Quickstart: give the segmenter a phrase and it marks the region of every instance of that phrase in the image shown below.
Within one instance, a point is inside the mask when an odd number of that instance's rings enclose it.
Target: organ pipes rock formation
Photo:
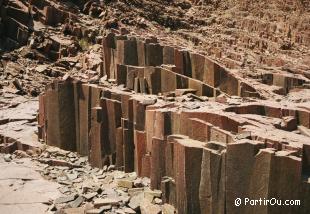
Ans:
[[[118,85],[92,84],[78,81],[69,77],[62,80],[56,80],[46,87],[46,92],[40,95],[40,106],[38,118],[39,126],[39,137],[50,145],[77,152],[82,155],[87,155],[92,166],[99,167],[109,164],[113,164],[127,172],[135,171],[140,176],[151,177],[151,189],[162,189],[164,202],[175,206],[179,214],[220,213],[310,213],[310,185],[308,180],[310,171],[310,109],[298,103],[286,105],[270,100],[263,100],[264,96],[245,80],[218,64],[200,54],[174,47],[161,45],[154,38],[146,39],[110,33],[103,38],[103,62],[100,66],[101,76],[106,76],[109,81]],[[301,200],[301,206],[234,206],[235,199],[247,197],[252,199],[267,198]],[[297,82],[283,76],[274,76],[273,81],[279,82],[286,91]]]

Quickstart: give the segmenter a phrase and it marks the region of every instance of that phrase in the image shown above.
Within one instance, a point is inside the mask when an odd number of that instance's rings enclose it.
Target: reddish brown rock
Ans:
[[[226,145],[223,143],[209,142],[203,150],[202,162],[201,167],[201,178],[199,190],[199,197],[200,203],[201,213],[225,213],[226,181],[225,182],[226,174]]]
[[[78,148],[78,152],[83,155],[87,155],[88,153],[88,135],[90,127],[90,114],[91,96],[90,87],[87,85],[82,85],[80,89],[79,90],[79,114],[80,136],[77,148]]]
[[[135,152],[135,162],[134,160],[135,166],[135,171],[140,177],[143,173],[143,164],[146,164],[147,166],[147,163],[144,163],[143,157],[146,155],[146,133],[144,132],[135,130],[134,133]]]
[[[48,130],[47,128],[46,136],[48,145],[57,146],[63,149],[74,151],[76,150],[75,120],[74,94],[73,85],[71,81],[59,82],[55,81],[46,92],[46,104],[48,107],[47,109],[46,107],[47,123]],[[67,134],[66,130],[72,130]]]
[[[150,174],[151,182],[151,188],[154,189],[159,189],[162,177],[166,174],[165,169],[165,158],[164,154],[165,154],[166,141],[153,137],[152,139],[152,143],[151,170],[151,176]]]
[[[174,145],[174,168],[175,172],[176,192],[176,206],[179,213],[200,213],[199,192],[199,186],[201,178],[201,168],[203,148],[204,144],[198,141],[187,139],[176,139]]]
[[[150,66],[157,66],[163,64],[163,48],[160,44],[154,43],[148,43],[150,44],[145,44],[145,65]]]

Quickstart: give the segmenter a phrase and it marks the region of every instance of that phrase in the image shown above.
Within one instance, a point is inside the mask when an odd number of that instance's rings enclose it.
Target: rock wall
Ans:
[[[140,176],[151,177],[151,189],[162,189],[164,202],[175,206],[179,214],[198,213],[309,213],[309,182],[310,110],[302,104],[294,104],[283,106],[278,102],[248,98],[253,97],[259,98],[261,94],[244,80],[225,68],[197,53],[174,47],[163,46],[154,39],[144,39],[128,36],[109,34],[103,40],[103,61],[101,73],[111,83],[89,84],[67,77],[62,80],[55,80],[40,97],[40,108],[38,117],[39,127],[39,137],[48,144],[87,155],[92,166],[97,167],[112,164],[127,172],[135,171]],[[234,206],[235,198],[264,199],[301,200],[301,206]]]
[[[69,19],[73,21],[77,19],[75,14],[79,11],[75,8],[66,7],[60,4],[56,1],[27,1],[23,0],[17,1],[6,0],[2,0],[0,3],[0,37],[2,40],[3,45],[5,49],[11,49],[19,47],[27,44],[29,38],[32,32],[39,31],[38,28],[40,28],[40,23],[52,26],[55,26],[60,23],[64,23]]]
[[[191,52],[185,49],[178,47],[167,46],[159,44],[155,38],[146,39],[130,36],[116,35],[112,33],[105,37],[103,42],[104,54],[104,73],[110,79],[116,79],[116,84],[125,84],[127,88],[139,92],[155,94],[168,92],[176,89],[189,88],[197,90],[197,95],[202,96],[206,96],[213,97],[215,94],[224,93],[231,95],[260,97],[259,93],[246,82],[215,62],[204,56],[198,53]],[[149,88],[149,92],[145,91],[147,88],[134,86],[140,86],[145,83]]]

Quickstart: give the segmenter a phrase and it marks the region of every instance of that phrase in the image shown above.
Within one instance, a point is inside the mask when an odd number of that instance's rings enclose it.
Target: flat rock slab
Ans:
[[[32,121],[36,119],[37,109],[38,111],[39,102],[36,100],[30,100],[25,102],[17,103],[9,108],[5,108],[0,111],[0,120],[7,119],[11,120],[9,121],[20,120],[28,120]],[[13,103],[11,104],[14,104],[14,100]],[[16,106],[16,107],[13,106],[17,105]]]
[[[0,135],[6,137],[11,138],[22,143],[24,145],[29,145],[29,147],[36,147],[40,148],[42,145],[39,141],[38,143],[38,138],[35,132],[39,128],[37,128],[36,124],[32,124],[30,123],[26,120],[23,120],[19,121],[11,122],[1,125],[0,126]]]
[[[52,201],[61,196],[62,196],[58,189],[60,185],[56,183],[45,180],[41,176],[36,170],[36,167],[33,162],[29,159],[19,159],[20,163],[10,162],[8,163],[3,161],[3,154],[0,154],[0,213],[13,214],[22,214],[45,213],[49,207],[48,203]]]
[[[11,100],[13,106],[9,107],[7,106],[0,111],[0,135],[6,137],[11,138],[15,140],[20,142],[25,145],[29,145],[29,147],[37,147],[39,148],[42,144],[38,142],[37,137],[35,133],[37,130],[37,126],[36,117],[39,104],[37,100],[27,100],[27,101],[20,99],[16,98]]]

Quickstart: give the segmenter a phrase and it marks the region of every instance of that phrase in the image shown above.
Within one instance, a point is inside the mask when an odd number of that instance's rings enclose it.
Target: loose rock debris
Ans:
[[[50,213],[129,213],[136,213],[141,211],[141,213],[149,213],[148,209],[155,210],[151,213],[159,213],[162,209],[163,204],[160,199],[162,193],[159,191],[152,191],[150,188],[150,178],[138,178],[136,173],[127,173],[105,167],[103,169],[93,168],[88,163],[87,158],[78,156],[76,153],[64,151],[54,147],[46,147],[39,156],[31,156],[23,153],[23,151],[17,150],[12,154],[2,155],[2,159],[15,165],[23,164],[24,161],[30,162],[35,168],[36,173],[40,173],[43,178],[49,183],[55,183],[58,187],[58,197],[42,203],[50,206],[43,212]],[[20,177],[25,182],[33,180],[34,178]],[[33,191],[29,191],[29,197],[37,191],[35,187]],[[4,209],[0,202],[0,208],[4,213]],[[15,167],[9,165],[9,169]],[[75,165],[80,167],[75,169]],[[141,208],[146,210],[142,212]],[[20,172],[13,172],[18,174]]]

